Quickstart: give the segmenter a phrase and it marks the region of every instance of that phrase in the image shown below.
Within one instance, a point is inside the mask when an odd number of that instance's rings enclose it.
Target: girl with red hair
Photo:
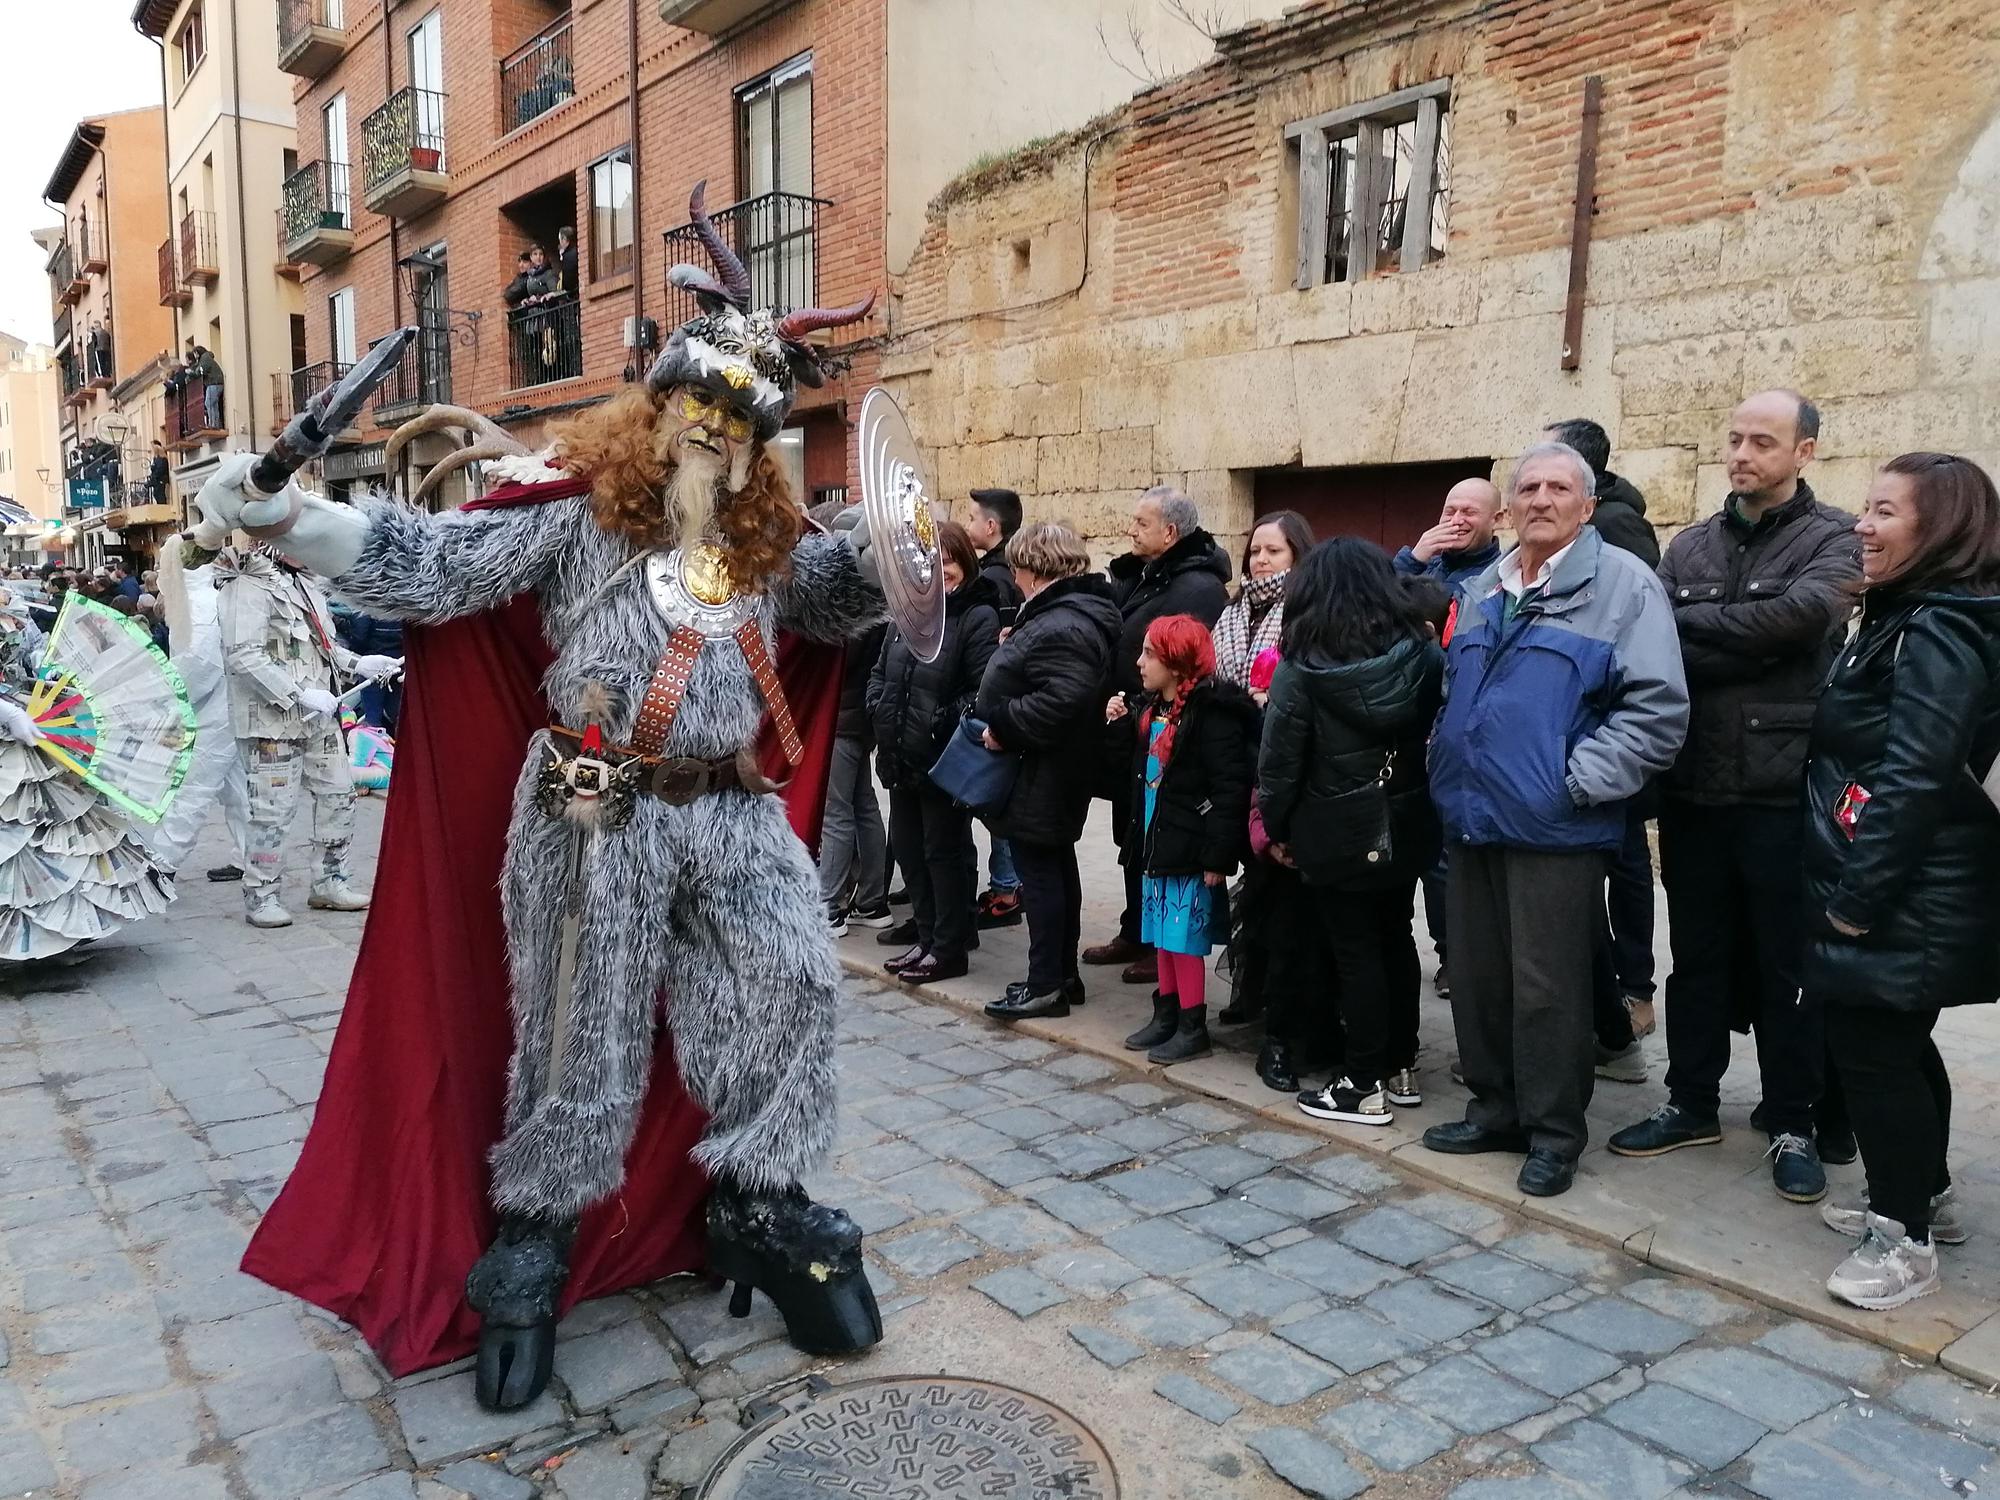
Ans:
[[[1257,753],[1259,714],[1247,691],[1216,676],[1216,656],[1208,628],[1189,615],[1157,619],[1147,630],[1137,666],[1149,701],[1135,717],[1133,826],[1124,842],[1123,859],[1140,864],[1142,940],[1155,947],[1160,961],[1153,1020],[1125,1040],[1126,1048],[1146,1051],[1150,1061],[1170,1064],[1209,1053],[1205,1003],[1206,959],[1213,945],[1228,941],[1227,881],[1246,851],[1248,814]]]

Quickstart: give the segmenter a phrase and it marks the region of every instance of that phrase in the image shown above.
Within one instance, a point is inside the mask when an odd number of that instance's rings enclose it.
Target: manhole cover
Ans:
[[[699,1491],[699,1500],[804,1500],[808,1497],[866,1496],[876,1500],[1118,1500],[1115,1470],[1101,1443],[1071,1414],[1035,1396],[1001,1385],[956,1378],[897,1378],[828,1389],[807,1405],[784,1413],[750,1433],[722,1460]]]

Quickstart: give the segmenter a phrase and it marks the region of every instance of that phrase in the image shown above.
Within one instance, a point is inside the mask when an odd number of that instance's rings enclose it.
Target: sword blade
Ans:
[[[408,346],[419,336],[417,327],[404,327],[383,338],[346,375],[317,394],[291,420],[251,472],[248,484],[264,496],[276,495],[305,463],[322,455],[364,409],[372,395],[400,362]]]

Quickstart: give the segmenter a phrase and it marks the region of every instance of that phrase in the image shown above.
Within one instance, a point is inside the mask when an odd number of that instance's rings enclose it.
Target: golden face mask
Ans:
[[[704,392],[694,387],[683,387],[677,406],[684,421],[701,425],[738,443],[745,442],[752,438],[753,428],[751,420],[733,407],[712,398]]]

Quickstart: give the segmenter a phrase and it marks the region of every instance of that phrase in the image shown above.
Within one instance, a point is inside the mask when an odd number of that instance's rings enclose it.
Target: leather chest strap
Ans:
[[[768,708],[787,766],[796,768],[803,756],[803,746],[775,667],[769,655],[757,620],[753,617],[737,627],[734,636]]]
[[[676,627],[658,661],[645,693],[632,731],[631,748],[643,757],[659,757],[682,702],[696,663],[705,645],[705,638],[691,626]]]

